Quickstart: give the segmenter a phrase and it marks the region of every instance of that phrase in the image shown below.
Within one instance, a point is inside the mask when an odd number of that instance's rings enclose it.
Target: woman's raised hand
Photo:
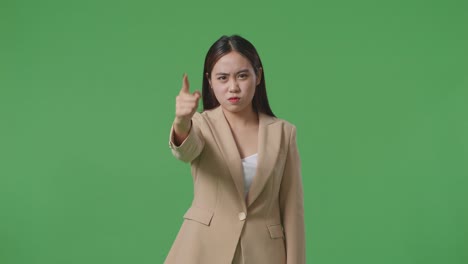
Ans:
[[[187,136],[191,126],[191,120],[196,111],[197,111],[199,99],[202,97],[199,91],[197,91],[190,93],[189,89],[189,85],[188,76],[184,73],[182,87],[179,93],[176,97],[176,116],[174,121],[175,139],[176,143],[181,143]]]
[[[182,87],[176,99],[176,117],[177,121],[184,122],[190,122],[192,117],[196,111],[198,107],[198,103],[201,96],[200,91],[195,91],[194,93],[190,93],[189,89],[189,85],[188,76],[184,73]]]

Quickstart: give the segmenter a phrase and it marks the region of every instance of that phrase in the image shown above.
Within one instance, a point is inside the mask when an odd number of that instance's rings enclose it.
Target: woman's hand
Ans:
[[[184,74],[182,87],[179,93],[176,98],[176,108],[175,119],[173,125],[175,134],[174,136],[174,140],[177,145],[181,144],[185,139],[187,137],[191,127],[191,120],[196,111],[197,111],[199,99],[202,97],[199,91],[195,91],[194,93],[190,93],[189,88],[189,83],[188,78],[186,74]]]

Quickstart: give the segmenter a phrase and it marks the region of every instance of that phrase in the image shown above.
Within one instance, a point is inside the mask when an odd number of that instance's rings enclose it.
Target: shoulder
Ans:
[[[196,111],[193,117],[200,119],[204,119],[211,118],[219,117],[220,108],[219,110],[218,108],[220,107],[217,107],[212,109],[206,110]]]
[[[275,121],[274,123],[278,125],[282,128],[283,137],[282,137],[285,141],[289,142],[288,144],[290,145],[296,142],[297,138],[296,125],[287,120],[280,118],[274,117]]]
[[[219,118],[222,113],[220,106],[219,106],[212,109],[205,109],[200,112],[199,113],[198,111],[194,114],[197,115],[201,118]]]
[[[296,125],[287,120],[281,118],[275,117],[271,117],[275,120],[273,121],[276,122],[280,124],[286,128],[291,129],[296,128]]]
[[[195,121],[199,123],[203,123],[215,120],[218,118],[220,118],[215,115],[215,113],[214,109],[210,110],[205,110],[201,112],[195,112],[194,116],[191,118]]]
[[[210,125],[214,124],[219,121],[222,116],[218,113],[221,113],[215,109],[217,108],[209,110],[204,110],[201,112],[196,111],[192,117],[193,124],[200,129],[209,127]]]
[[[288,133],[295,133],[296,129],[296,125],[287,120],[281,118],[275,117],[271,117],[274,123],[282,127],[283,127],[284,131]]]

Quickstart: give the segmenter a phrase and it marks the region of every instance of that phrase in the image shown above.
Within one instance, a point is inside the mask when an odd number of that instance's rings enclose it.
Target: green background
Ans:
[[[467,264],[468,258],[468,2],[455,0],[437,1],[307,1],[283,3],[244,1],[183,2],[86,0],[82,1],[41,1],[1,0],[0,9],[0,264],[20,264],[162,263],[183,220],[182,215],[190,205],[193,192],[189,166],[175,159],[168,148],[169,129],[174,117],[175,98],[181,86],[182,73],[188,72],[192,91],[201,87],[204,57],[210,45],[223,34],[241,34],[256,46],[263,60],[269,100],[275,115],[297,125],[305,192],[307,263],[326,264],[397,264]]]

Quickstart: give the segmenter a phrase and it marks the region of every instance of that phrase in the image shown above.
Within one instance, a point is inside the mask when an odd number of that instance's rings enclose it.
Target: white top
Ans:
[[[245,198],[247,195],[249,190],[256,172],[257,164],[257,153],[250,156],[246,157],[242,159],[243,172],[244,176],[244,192]]]

